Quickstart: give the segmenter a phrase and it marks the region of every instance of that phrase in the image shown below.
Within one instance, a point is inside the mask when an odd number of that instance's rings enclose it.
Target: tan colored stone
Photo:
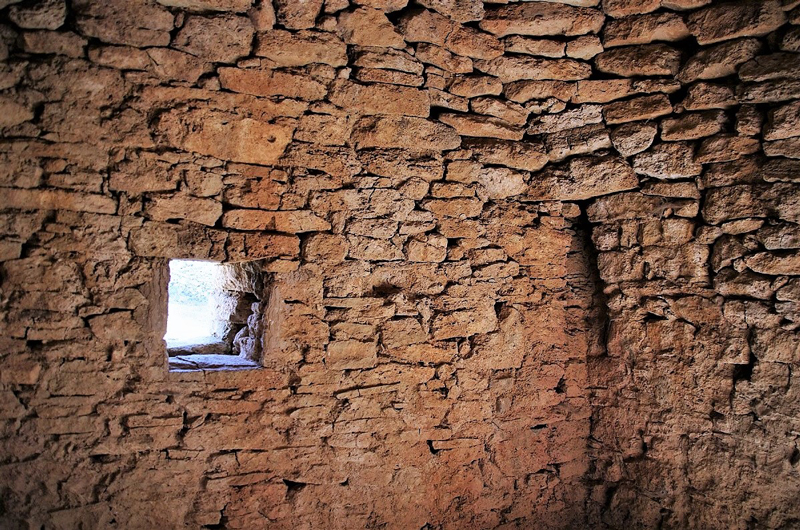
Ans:
[[[276,66],[301,66],[318,63],[325,64],[336,67],[346,65],[348,61],[345,44],[333,34],[308,31],[303,31],[292,33],[282,30],[275,30],[258,34],[254,53],[259,56],[267,58],[274,62]]]
[[[677,118],[670,118],[662,120],[660,125],[661,129],[661,139],[667,141],[695,140],[722,132],[728,121],[725,111],[711,110],[697,113],[687,113]]]
[[[557,40],[532,38],[523,36],[518,36],[514,35],[504,39],[506,52],[518,53],[553,58],[560,58],[565,56],[565,52],[566,44]]]
[[[800,101],[796,101],[776,108],[770,111],[767,124],[764,129],[764,140],[778,140],[800,136]]]
[[[574,7],[566,5],[556,5],[546,2],[526,2],[494,7],[487,9],[486,14],[480,24],[480,28],[499,37],[513,34],[534,36],[561,35],[573,36],[589,33],[598,33],[602,26],[604,18],[599,10],[588,8]]]
[[[613,129],[609,135],[614,147],[619,153],[625,157],[629,157],[646,150],[651,146],[657,132],[656,126],[651,123],[627,123]]]
[[[532,57],[503,56],[487,61],[479,60],[473,61],[476,69],[490,75],[498,77],[504,83],[526,79],[537,80],[560,80],[567,81],[585,79],[591,75],[591,69],[589,65],[570,59],[557,59],[551,60]]]
[[[602,107],[598,105],[583,105],[558,114],[546,114],[533,119],[527,131],[528,134],[536,134],[551,133],[598,123],[602,122]]]
[[[503,43],[491,34],[483,32],[473,28],[458,25],[451,31],[447,35],[445,42],[445,47],[454,54],[475,59],[480,59],[489,60],[502,55],[504,51]]]
[[[308,211],[271,211],[240,209],[234,209],[224,213],[222,220],[222,226],[238,230],[253,231],[262,231],[267,230],[286,233],[316,232],[328,230],[332,227],[328,222]]]
[[[635,188],[639,185],[636,175],[628,164],[619,157],[607,156],[603,157],[577,157],[570,159],[569,163],[564,166],[543,171],[532,178],[531,183],[526,195],[529,200],[547,200],[570,201],[583,200]]]
[[[791,275],[795,276],[800,275],[800,253],[796,252],[788,255],[777,255],[766,252],[762,252],[745,258],[744,261],[747,267],[755,272],[768,275]]]
[[[568,157],[583,154],[588,154],[603,149],[610,149],[612,145],[608,131],[603,124],[595,124],[562,131],[552,134],[548,134],[545,138],[549,160],[554,161],[560,161]]]
[[[487,303],[478,307],[474,310],[465,310],[455,311],[451,313],[439,315],[435,317],[431,325],[431,330],[434,340],[444,340],[459,337],[469,337],[478,334],[491,332],[497,328],[497,318],[493,307]]]
[[[252,0],[224,0],[220,1],[214,0],[156,0],[156,2],[164,6],[180,8],[192,11],[219,11],[242,12],[246,12],[252,4]]]
[[[609,16],[617,18],[633,15],[649,13],[658,9],[661,5],[661,0],[603,0],[602,5],[603,11]]]
[[[717,5],[712,5],[690,14],[687,18],[687,24],[691,32],[702,46],[740,37],[763,36],[781,26],[786,20],[785,16],[779,2],[775,0],[749,0],[747,1],[729,2]]]
[[[566,55],[571,58],[586,60],[591,59],[604,51],[604,49],[599,38],[594,35],[584,35],[568,42],[566,46]]]
[[[8,11],[8,18],[20,28],[31,29],[40,29],[53,30],[57,29],[63,25],[65,21],[67,12],[66,6],[64,0],[44,0],[29,6],[24,6],[14,5]]]
[[[7,128],[15,126],[30,120],[34,118],[34,114],[31,109],[9,96],[2,95],[0,98],[0,128]]]
[[[438,151],[458,148],[460,144],[460,138],[454,129],[444,124],[413,117],[375,117],[363,117],[355,123],[351,139],[356,148],[367,148],[372,147],[421,149]]]
[[[672,106],[667,96],[662,94],[643,96],[623,101],[611,103],[603,107],[603,113],[606,123],[611,124],[616,124],[642,120],[652,119],[661,116],[667,115],[672,113]]]
[[[468,58],[458,56],[451,53],[445,49],[431,44],[423,43],[418,43],[415,57],[422,62],[436,66],[446,71],[458,74],[472,73],[473,69],[472,61]]]
[[[458,134],[463,136],[495,138],[509,140],[521,140],[524,134],[524,130],[498,119],[490,117],[466,114],[460,114],[446,113],[439,116],[440,121],[455,128]]]
[[[222,214],[222,204],[216,200],[199,198],[181,194],[170,196],[153,196],[148,200],[145,211],[150,218],[157,221],[184,219],[209,226],[214,226]]]
[[[318,100],[324,98],[328,91],[325,85],[305,76],[279,71],[260,69],[220,68],[218,71],[221,85],[225,88],[236,92],[249,94],[257,96],[283,96],[305,100]]]
[[[680,15],[669,13],[658,13],[632,16],[608,21],[604,28],[603,37],[603,46],[607,48],[611,47],[644,44],[648,44],[654,41],[677,41],[682,40],[690,36],[689,31]]]
[[[676,77],[681,81],[686,83],[701,79],[712,79],[735,74],[741,64],[745,63],[754,58],[761,49],[762,45],[757,39],[742,39],[723,43],[702,50],[694,55],[685,63]]]
[[[519,81],[505,85],[504,91],[504,95],[512,101],[520,103],[525,103],[531,100],[537,100],[551,98],[555,98],[563,101],[567,101],[576,94],[576,84],[559,81]]]
[[[416,236],[407,242],[405,250],[407,259],[413,262],[441,262],[446,258],[447,252],[447,240],[443,235],[433,235]]]
[[[288,29],[295,30],[300,30],[314,27],[316,18],[319,14],[324,0],[272,0],[274,3],[278,22]]]
[[[688,143],[676,142],[672,143],[657,144],[647,151],[636,155],[633,166],[637,173],[655,178],[666,179],[688,178],[699,175],[702,171],[702,165],[694,160],[692,145]]]
[[[737,101],[731,88],[724,85],[701,82],[695,84],[690,87],[685,98],[681,104],[684,109],[689,111],[715,109],[725,109],[737,105]]]
[[[87,37],[95,37],[103,42],[137,47],[164,46],[170,45],[170,33],[174,28],[174,16],[165,8],[154,3],[137,4],[121,0],[111,0],[103,2],[97,2],[93,0],[75,0],[71,5],[76,14],[76,25],[80,33]]]
[[[215,17],[190,16],[173,41],[172,46],[180,50],[210,62],[233,63],[239,58],[247,56],[251,53],[254,30],[249,18],[232,15],[219,15]]]
[[[456,28],[456,24],[450,19],[434,11],[420,8],[414,8],[402,14],[399,21],[399,27],[405,40],[409,42],[426,42],[438,45],[443,47],[448,36]]]
[[[326,350],[326,365],[333,370],[353,370],[371,368],[377,364],[377,349],[375,343],[371,342],[363,342],[352,340],[344,341],[333,341],[328,344]]]
[[[499,80],[493,77],[489,76],[469,75],[471,76],[459,76],[454,78],[448,89],[449,92],[455,95],[469,98],[486,95],[498,95],[502,92],[503,86]]]
[[[115,213],[117,209],[116,201],[112,198],[97,194],[91,194],[58,190],[47,190],[8,188],[3,188],[3,207],[7,209],[24,210],[57,210],[80,211],[109,214]]]
[[[163,115],[159,121],[158,128],[170,144],[183,150],[213,156],[226,160],[265,165],[275,164],[280,158],[292,138],[295,126],[291,124],[272,124],[248,118],[240,118],[223,112],[197,110],[191,111],[179,111],[175,110]]]
[[[484,15],[484,9],[483,0],[419,0],[420,4],[436,11],[458,22],[465,22],[481,20]]]
[[[664,44],[650,44],[646,45],[618,48],[607,50],[595,57],[595,65],[599,71],[624,77],[665,75],[670,76],[676,75],[680,67],[681,59],[680,51]]]
[[[514,103],[491,97],[478,97],[470,100],[470,107],[472,111],[476,113],[495,117],[515,126],[524,126],[527,122],[529,112],[523,107]]]
[[[398,48],[403,49],[405,45],[405,41],[382,11],[378,9],[363,7],[351,12],[345,12],[339,15],[337,27],[342,39],[348,44],[364,46]]]
[[[84,49],[87,45],[88,41],[75,33],[67,32],[33,31],[23,33],[20,39],[23,48],[27,53],[42,54],[54,54],[63,55],[75,58],[80,58],[84,56]]]
[[[342,80],[332,86],[329,100],[336,105],[351,112],[363,114],[393,114],[411,116],[427,117],[430,113],[430,98],[426,92],[415,88],[376,84],[370,85],[361,85]]]
[[[760,150],[760,143],[758,139],[728,135],[718,135],[704,140],[700,145],[695,156],[695,160],[701,163],[713,163],[724,162],[738,159],[746,155],[754,154]]]
[[[510,141],[487,139],[478,139],[466,138],[463,142],[464,148],[471,149],[474,153],[475,158],[481,163],[502,165],[512,168],[530,171],[537,171],[546,165],[548,158],[544,146],[539,143]]]

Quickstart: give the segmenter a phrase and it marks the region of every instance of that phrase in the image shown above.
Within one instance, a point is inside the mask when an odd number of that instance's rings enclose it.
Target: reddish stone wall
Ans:
[[[0,357],[0,523],[8,528],[401,528],[791,528],[800,522],[798,290],[800,115],[800,9],[796,1],[608,0],[493,3],[476,0],[274,0],[109,0],[0,0],[0,187],[2,330]],[[169,372],[164,342],[168,258],[259,261],[271,279],[263,343],[264,367],[258,370]]]

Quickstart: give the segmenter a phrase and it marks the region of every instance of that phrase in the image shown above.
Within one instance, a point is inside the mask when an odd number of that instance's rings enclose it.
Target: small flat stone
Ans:
[[[687,83],[701,79],[711,79],[729,76],[736,73],[739,66],[754,58],[763,46],[757,39],[741,39],[723,43],[703,49],[690,58],[681,69],[677,76],[682,83]]]
[[[318,63],[325,64],[335,67],[347,65],[347,48],[343,41],[331,33],[326,33],[310,31],[303,31],[292,33],[282,30],[272,30],[258,35],[254,53],[259,56],[267,58],[274,62],[276,66],[283,67],[301,66]]]
[[[658,13],[633,16],[611,20],[606,23],[603,33],[603,46],[607,48],[612,47],[644,44],[648,44],[654,41],[677,41],[682,40],[690,36],[689,31],[684,22],[682,17],[673,13]]]
[[[729,121],[724,111],[714,110],[694,113],[687,113],[677,118],[668,118],[661,121],[661,139],[667,141],[695,140],[720,133]]]
[[[694,160],[692,145],[688,143],[676,142],[670,143],[657,144],[645,152],[638,154],[634,157],[634,169],[637,173],[659,179],[673,179],[694,177],[702,173],[702,165]]]
[[[485,17],[480,23],[480,28],[499,37],[513,34],[537,36],[556,35],[576,36],[591,33],[598,33],[602,27],[604,19],[602,12],[596,9],[554,4],[547,2],[523,2],[519,3],[487,8]]]
[[[519,56],[502,56],[488,61],[478,60],[473,63],[476,69],[490,75],[497,77],[504,83],[522,80],[555,80],[571,81],[589,78],[591,74],[591,68],[588,64],[570,59],[543,59],[535,57]]]
[[[438,117],[440,121],[455,128],[459,135],[465,136],[495,138],[509,140],[521,140],[524,134],[524,129],[513,126],[496,118],[466,114],[443,114]]]
[[[619,153],[625,157],[632,156],[648,149],[652,144],[657,133],[657,129],[655,125],[651,123],[634,122],[621,125],[613,129],[610,134],[610,138],[614,147]]]
[[[705,139],[700,145],[695,156],[696,161],[702,163],[714,163],[725,162],[735,160],[744,156],[756,153],[760,150],[760,143],[758,139],[754,138],[729,135],[721,135]]]
[[[613,156],[593,157],[577,157],[572,159],[563,167],[555,168],[538,173],[533,177],[525,198],[531,200],[552,200],[567,201],[582,200],[636,188],[638,184],[638,179],[632,169],[623,159]]]
[[[763,36],[775,30],[785,23],[786,17],[779,2],[775,0],[741,0],[736,2],[725,2],[707,7],[692,13],[687,18],[687,25],[700,44],[705,45],[741,37]]]

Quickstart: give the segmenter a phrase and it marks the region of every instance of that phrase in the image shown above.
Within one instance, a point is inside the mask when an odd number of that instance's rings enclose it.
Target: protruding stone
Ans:
[[[325,64],[335,67],[344,66],[348,62],[346,45],[333,34],[309,31],[303,31],[292,33],[282,30],[274,30],[258,35],[254,53],[259,56],[267,58],[274,62],[276,66],[283,67],[301,66],[318,63]]]
[[[400,48],[405,48],[405,41],[385,15],[382,10],[363,7],[351,12],[345,12],[339,15],[337,27],[341,36],[346,43],[361,46]]]
[[[459,135],[465,136],[495,138],[509,140],[521,140],[525,131],[521,128],[513,126],[496,118],[466,114],[452,114],[449,113],[440,115],[439,120],[455,128]]]
[[[471,150],[475,153],[475,157],[480,163],[502,165],[512,168],[530,171],[537,171],[547,164],[548,158],[544,146],[538,143],[528,142],[508,141],[488,139],[476,139],[468,138],[463,140],[463,147]]]
[[[614,147],[619,153],[625,157],[629,157],[646,150],[651,146],[657,132],[656,126],[651,123],[627,123],[612,130],[610,137]]]
[[[687,24],[691,32],[701,45],[705,45],[741,37],[762,36],[780,27],[787,20],[778,0],[740,0],[735,2],[726,2],[710,6],[690,14],[687,18]]]
[[[672,113],[672,106],[667,96],[663,94],[658,94],[649,96],[643,96],[624,101],[611,103],[603,107],[603,113],[606,123],[610,124],[614,124],[651,119],[661,116],[667,115]]]
[[[532,120],[527,132],[531,135],[557,132],[563,130],[575,128],[590,124],[600,123],[602,120],[602,107],[598,105],[585,105],[557,114],[546,114]]]
[[[741,39],[720,44],[708,48],[704,48],[689,59],[676,76],[681,82],[688,83],[700,79],[711,79],[729,76],[735,74],[739,66],[755,57],[762,47],[761,43],[756,39]]]
[[[675,75],[680,68],[681,56],[680,51],[664,44],[650,44],[646,45],[620,48],[604,51],[595,58],[595,65],[599,71],[624,77],[645,76]]]
[[[714,137],[708,138],[703,141],[697,151],[695,158],[696,161],[702,163],[715,163],[735,160],[744,156],[756,153],[760,150],[760,143],[758,139],[746,137],[742,137],[730,135],[720,135]]]
[[[280,71],[259,69],[225,68],[218,69],[221,85],[225,88],[237,92],[260,96],[273,96],[277,95],[305,100],[318,100],[324,98],[327,93],[326,86],[307,76]]]
[[[702,171],[702,165],[694,160],[691,143],[670,143],[658,144],[646,152],[635,155],[633,169],[638,173],[655,178],[664,179],[691,178],[699,175]]]
[[[626,190],[632,189],[638,186],[638,178],[629,165],[619,157],[606,156],[604,157],[578,157],[571,159],[566,166],[543,171],[533,176],[526,197],[531,200],[548,200],[571,201],[582,200]]]
[[[469,98],[486,95],[498,95],[502,92],[503,86],[501,82],[495,77],[487,76],[472,75],[470,76],[461,76],[455,78],[448,88],[448,91],[455,95]]]
[[[587,64],[570,59],[542,59],[534,57],[508,56],[502,56],[488,61],[476,60],[474,64],[476,69],[490,75],[498,77],[504,83],[526,79],[537,80],[562,80],[566,81],[584,79],[588,78],[591,74],[591,67]]]
[[[246,12],[252,5],[252,0],[160,0],[156,0],[157,3],[165,6],[185,9],[191,11],[208,12],[206,11],[235,12],[239,13]]]
[[[240,209],[227,211],[223,216],[222,226],[238,230],[253,231],[262,231],[266,230],[287,233],[298,233],[329,230],[331,226],[328,222],[309,211],[302,210],[292,211],[271,211]]]
[[[316,19],[322,9],[323,0],[272,0],[275,6],[278,22],[287,29],[296,30],[306,29],[314,27]]]
[[[190,16],[175,38],[173,46],[178,49],[210,62],[232,63],[242,57],[250,55],[254,30],[252,24],[248,18],[234,15],[219,15],[214,17]]]
[[[689,111],[715,109],[725,109],[737,105],[738,103],[733,91],[730,87],[724,85],[701,82],[695,84],[690,87],[685,98],[681,104],[684,109]]]
[[[661,125],[661,139],[667,141],[694,140],[720,133],[728,122],[727,116],[724,111],[712,110],[703,112],[691,113],[687,113],[677,118],[671,118],[662,120]]]
[[[556,35],[576,36],[591,33],[598,33],[602,27],[604,19],[602,12],[596,9],[557,5],[547,2],[522,2],[488,9],[484,18],[480,23],[481,28],[500,37],[513,34],[537,36]]]
[[[430,112],[430,100],[428,95],[425,91],[414,88],[380,84],[362,85],[343,80],[332,85],[329,100],[336,105],[355,113],[364,114],[391,114],[423,117],[427,117]]]
[[[489,60],[502,55],[504,51],[504,47],[502,42],[492,35],[472,28],[458,25],[447,36],[445,43],[445,47],[452,52],[458,55],[471,58]]]
[[[740,79],[746,82],[758,82],[781,78],[800,79],[800,65],[797,60],[797,55],[793,53],[774,53],[774,54],[756,57],[740,67],[739,74]]]
[[[413,117],[386,117],[373,116],[361,118],[354,126],[351,140],[357,148],[365,148],[374,147],[419,149],[439,151],[459,148],[461,142],[460,137],[453,128],[441,123]]]
[[[483,0],[419,0],[419,4],[439,12],[458,22],[467,22],[481,20],[484,15],[484,9]]]
[[[604,28],[603,35],[603,44],[606,48],[620,46],[648,44],[654,41],[680,41],[690,36],[689,31],[681,17],[673,13],[659,13],[627,17],[608,21]]]
[[[583,154],[588,154],[603,149],[611,148],[612,144],[607,130],[603,124],[595,124],[548,134],[545,138],[549,160],[554,161],[560,161],[568,157]]]
[[[64,0],[41,0],[29,6],[20,6],[16,5],[11,7],[8,12],[9,19],[15,24],[21,28],[30,29],[40,29],[53,30],[57,29],[63,25],[67,14],[66,4]]]

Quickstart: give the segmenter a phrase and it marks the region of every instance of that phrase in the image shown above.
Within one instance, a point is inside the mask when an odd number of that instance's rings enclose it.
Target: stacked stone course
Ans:
[[[321,529],[794,528],[800,525],[800,183],[800,3],[796,0],[273,0],[0,0],[0,528],[293,528]],[[165,347],[167,259],[257,262],[270,280],[263,312],[262,369],[169,371]]]

